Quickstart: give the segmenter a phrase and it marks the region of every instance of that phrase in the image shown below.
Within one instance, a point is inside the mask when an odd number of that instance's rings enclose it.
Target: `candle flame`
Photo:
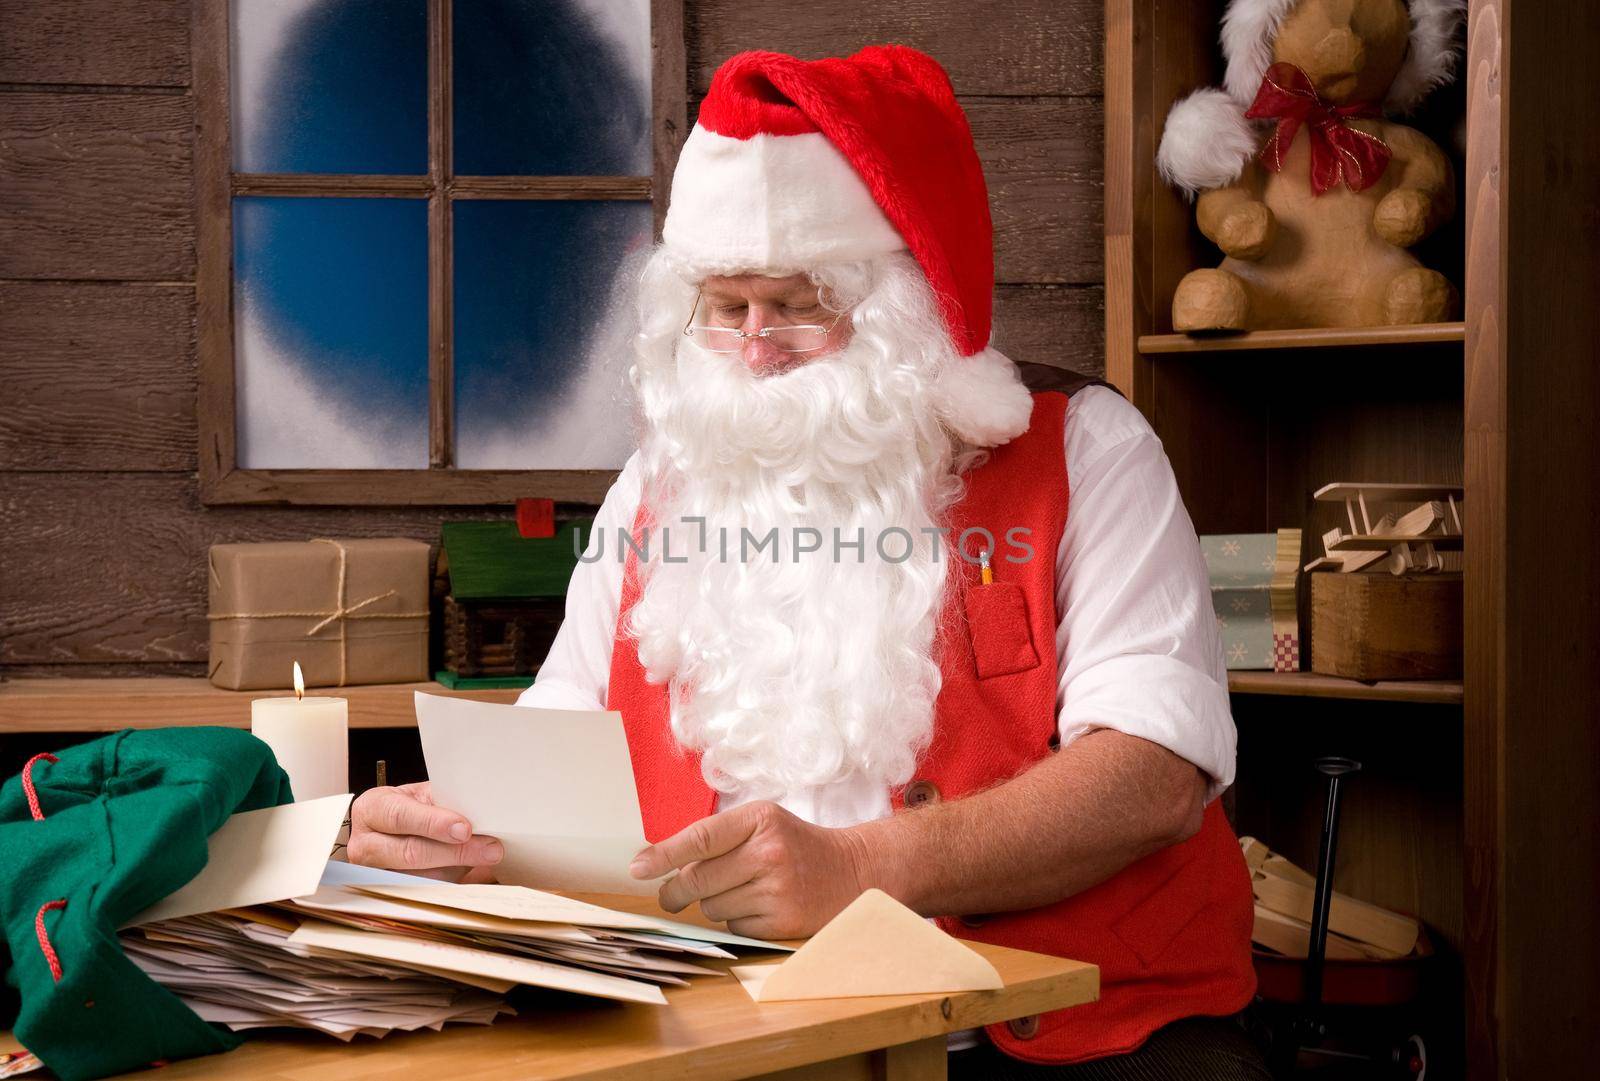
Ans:
[[[298,661],[293,661],[293,680],[296,699],[301,701],[304,697],[305,689],[305,685],[302,671]]]

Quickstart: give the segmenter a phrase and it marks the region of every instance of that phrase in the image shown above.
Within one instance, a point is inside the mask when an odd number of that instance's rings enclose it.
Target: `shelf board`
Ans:
[[[22,679],[0,683],[0,733],[107,732],[121,729],[210,724],[244,728],[249,726],[250,702],[257,698],[282,696],[280,691],[237,692],[218,689],[201,678],[165,677],[158,678]],[[1462,683],[1449,681],[1388,681],[1369,683],[1304,672],[1230,671],[1228,684],[1232,693],[1450,704],[1462,703]],[[350,701],[350,723],[353,728],[415,727],[412,693],[416,691],[490,702],[513,703],[521,692],[515,689],[452,691],[434,682],[315,689],[315,693],[345,697]]]
[[[1367,682],[1306,672],[1229,671],[1229,690],[1236,694],[1271,695],[1459,705],[1463,702],[1463,684],[1459,681],[1389,681]]]
[[[1443,551],[1459,551],[1464,549],[1464,536],[1459,534],[1416,534],[1410,535],[1388,534],[1347,534],[1327,548],[1331,551],[1346,552],[1383,552],[1402,544],[1431,544],[1437,549]]]
[[[1223,333],[1201,336],[1182,334],[1143,335],[1138,338],[1138,351],[1143,354],[1200,353],[1253,350],[1459,343],[1464,342],[1464,322],[1361,328],[1323,328]]]
[[[230,691],[216,688],[203,678],[176,677],[134,678],[52,678],[18,679],[0,683],[0,733],[107,732],[121,729],[213,724],[241,728],[250,726],[250,703],[256,698],[284,696],[284,690]],[[491,702],[512,703],[521,692],[515,689],[450,690],[435,682],[314,688],[312,694],[348,698],[351,728],[415,727],[413,691]]]

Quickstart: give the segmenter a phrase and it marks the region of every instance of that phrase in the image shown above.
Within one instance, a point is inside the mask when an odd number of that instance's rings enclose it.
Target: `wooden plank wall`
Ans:
[[[718,64],[742,49],[774,49],[805,57],[844,55],[871,43],[894,42],[922,49],[942,61],[969,119],[989,183],[996,235],[997,300],[996,345],[1015,358],[1103,374],[1103,4],[1097,0],[891,0],[874,5],[848,0],[810,0],[801,8],[771,0],[687,0],[686,25],[691,118]]]
[[[196,484],[193,98],[190,92],[190,0],[8,0],[0,11],[0,433],[0,675],[74,675],[201,672],[206,654],[204,554],[209,543],[331,535],[436,537],[442,513],[426,509],[202,507]],[[777,48],[807,57],[848,52],[871,42],[893,40],[927,49],[946,63],[969,115],[988,172],[998,239],[1000,345],[1016,357],[1101,372],[1101,6],[1098,0],[902,0],[869,7],[846,0],[813,0],[801,18],[783,0],[689,0],[685,11],[691,116],[718,62],[742,48]]]

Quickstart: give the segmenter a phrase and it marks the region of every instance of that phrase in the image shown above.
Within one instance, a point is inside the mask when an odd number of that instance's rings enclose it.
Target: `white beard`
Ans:
[[[851,344],[784,374],[759,379],[734,355],[711,354],[688,341],[665,319],[642,335],[634,376],[644,410],[645,501],[657,523],[647,560],[641,560],[642,593],[627,623],[650,681],[669,683],[671,726],[679,744],[701,753],[705,780],[719,791],[766,799],[860,775],[889,786],[907,781],[930,738],[941,673],[932,654],[950,553],[936,531],[959,492],[963,450],[940,422],[929,388],[941,365],[955,358],[920,272],[907,260],[892,256],[871,268],[872,287],[855,311]],[[657,266],[646,273],[645,303],[665,304],[680,321],[689,304],[681,285]],[[776,527],[779,554],[754,546]],[[820,550],[797,554],[796,543],[817,543],[806,527],[820,532]],[[846,544],[864,535],[863,550],[834,547],[835,529]],[[671,562],[662,561],[661,528],[669,530]]]

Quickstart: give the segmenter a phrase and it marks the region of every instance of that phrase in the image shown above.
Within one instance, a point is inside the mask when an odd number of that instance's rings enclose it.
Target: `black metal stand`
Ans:
[[[1319,849],[1307,961],[1304,970],[1303,1001],[1283,1037],[1274,1040],[1269,1065],[1274,1078],[1287,1079],[1293,1075],[1300,1048],[1321,1042],[1327,1031],[1322,1014],[1323,980],[1330,908],[1337,851],[1341,780],[1345,775],[1361,770],[1361,763],[1349,758],[1325,757],[1315,760],[1315,768],[1329,779]]]

